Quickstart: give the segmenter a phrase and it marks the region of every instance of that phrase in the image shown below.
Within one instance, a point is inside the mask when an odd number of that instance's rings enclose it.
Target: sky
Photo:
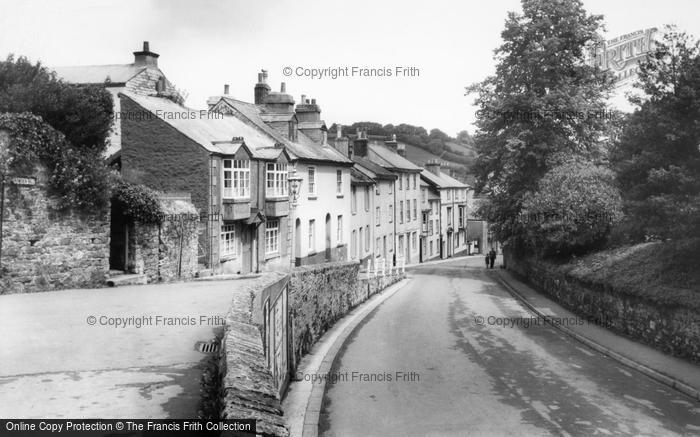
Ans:
[[[500,36],[508,11],[520,11],[520,0],[468,1],[463,0],[410,2],[403,0],[272,0],[266,1],[234,0],[118,0],[0,0],[0,57],[12,53],[53,66],[133,63],[133,52],[141,49],[142,41],[149,41],[151,50],[160,54],[159,66],[171,82],[187,94],[187,107],[205,108],[208,96],[222,94],[224,84],[229,84],[232,97],[252,102],[257,73],[263,68],[269,71],[269,84],[277,92],[282,81],[298,103],[302,94],[317,100],[326,124],[371,121],[382,123],[404,123],[440,129],[453,136],[463,129],[474,132],[474,96],[464,96],[464,88],[494,73],[493,50],[501,44]],[[605,0],[583,0],[588,12],[604,15],[608,39],[637,30],[672,23],[694,35],[700,36],[700,3],[696,0],[635,1]],[[311,70],[347,71],[347,77],[310,78]],[[363,69],[374,69],[373,76],[361,75]],[[620,95],[613,101],[622,106]]]

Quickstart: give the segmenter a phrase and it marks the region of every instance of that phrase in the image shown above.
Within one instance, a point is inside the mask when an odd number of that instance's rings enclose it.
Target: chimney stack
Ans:
[[[228,95],[229,93],[229,84],[225,84],[224,87],[224,95]]]
[[[368,153],[368,140],[366,136],[358,127],[357,132],[357,138],[353,142],[353,154],[360,157],[367,157]]]
[[[440,169],[441,165],[439,161],[440,160],[435,159],[433,160],[429,160],[429,161],[425,163],[425,168],[430,172],[440,177],[441,171]]]
[[[264,103],[265,99],[271,90],[270,86],[267,83],[267,70],[262,70],[258,75],[258,82],[255,86],[254,91],[254,102],[256,105],[260,105]]]
[[[341,124],[337,124],[336,127],[337,127],[336,132],[336,138],[342,138],[342,126]]]
[[[385,141],[385,145],[391,150],[395,153],[398,153],[398,143],[396,140],[396,139],[395,135],[393,135],[391,140]]]
[[[285,82],[281,82],[280,92],[282,93],[286,93],[286,84]]]
[[[150,51],[149,42],[144,40],[143,45],[143,50],[139,51],[133,52],[135,59],[134,64],[141,66],[146,66],[157,67],[157,60],[159,55],[155,53]]]

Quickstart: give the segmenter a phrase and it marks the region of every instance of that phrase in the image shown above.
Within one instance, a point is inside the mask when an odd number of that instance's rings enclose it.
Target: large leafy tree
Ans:
[[[637,105],[637,109],[628,119],[617,146],[611,155],[618,173],[618,180],[622,186],[629,227],[633,239],[700,237],[700,55],[697,44],[686,34],[668,26],[662,39],[657,43],[655,52],[640,68],[638,87],[644,92],[631,99]]]
[[[492,223],[492,229],[501,241],[516,241],[527,232],[522,223],[513,219],[520,213],[525,196],[536,191],[539,180],[550,170],[573,156],[594,160],[601,158],[601,139],[606,133],[608,123],[604,117],[591,117],[606,110],[605,102],[612,88],[612,80],[609,75],[586,62],[590,45],[599,39],[602,16],[587,14],[580,0],[522,0],[522,14],[509,13],[502,35],[503,43],[495,52],[496,74],[467,88],[467,93],[476,93],[477,114],[475,139],[478,156],[474,168],[477,192],[488,196],[490,200],[481,207],[481,215]]]
[[[39,116],[55,129],[63,133],[70,144],[78,150],[93,151],[99,154],[104,151],[110,130],[113,117],[113,106],[111,94],[101,85],[75,86],[62,82],[50,71],[40,63],[33,64],[24,57],[15,58],[11,55],[4,61],[0,62],[0,113],[18,113],[29,112]]]

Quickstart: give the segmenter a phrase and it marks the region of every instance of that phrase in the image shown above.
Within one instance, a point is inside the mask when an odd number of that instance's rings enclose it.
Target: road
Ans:
[[[360,325],[340,352],[331,373],[336,380],[326,388],[318,433],[328,436],[519,435],[535,436],[544,435],[599,436],[616,435],[700,435],[700,403],[625,367],[613,360],[589,349],[550,326],[534,323],[530,326],[508,327],[494,325],[505,320],[527,320],[532,315],[484,270],[480,256],[442,264],[411,269],[412,282],[381,305]]]
[[[201,396],[201,376],[209,356],[194,349],[196,341],[210,341],[221,330],[234,293],[249,293],[247,287],[265,277],[228,281],[190,282],[82,290],[70,290],[0,296],[0,418],[197,418]],[[116,326],[117,320],[122,320],[121,326]]]

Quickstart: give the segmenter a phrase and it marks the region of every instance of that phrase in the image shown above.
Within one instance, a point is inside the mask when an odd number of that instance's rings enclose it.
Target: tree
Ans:
[[[100,85],[76,86],[65,83],[56,78],[55,74],[46,69],[41,63],[31,64],[24,56],[16,59],[11,55],[4,62],[0,62],[0,113],[8,112],[13,113],[30,112],[39,116],[55,129],[63,133],[70,144],[78,150],[92,150],[101,154],[105,149],[113,118],[113,104],[111,94]]]
[[[640,65],[638,86],[644,94],[630,99],[638,108],[629,118],[612,155],[624,196],[630,232],[632,239],[700,237],[700,59],[698,45],[692,38],[672,27],[667,27],[662,40],[657,43],[656,50],[646,63]]]
[[[524,240],[531,252],[535,252],[545,256],[567,256],[571,254],[580,254],[599,247],[605,242],[613,226],[619,222],[622,217],[622,203],[620,193],[616,186],[615,175],[610,169],[583,161],[574,160],[551,169],[539,182],[537,192],[528,193],[523,200],[523,209],[518,221],[527,225]]]
[[[478,156],[474,167],[477,193],[489,196],[490,202],[480,212],[492,225],[492,229],[501,241],[516,240],[525,234],[524,226],[513,219],[520,213],[525,196],[536,191],[538,182],[547,172],[574,155],[593,161],[602,157],[600,141],[607,128],[605,119],[587,116],[607,109],[605,102],[612,88],[612,77],[587,63],[587,46],[599,38],[602,16],[587,14],[580,0],[522,0],[523,14],[509,13],[502,36],[504,42],[495,52],[497,74],[467,88],[467,93],[477,93],[476,147]]]

